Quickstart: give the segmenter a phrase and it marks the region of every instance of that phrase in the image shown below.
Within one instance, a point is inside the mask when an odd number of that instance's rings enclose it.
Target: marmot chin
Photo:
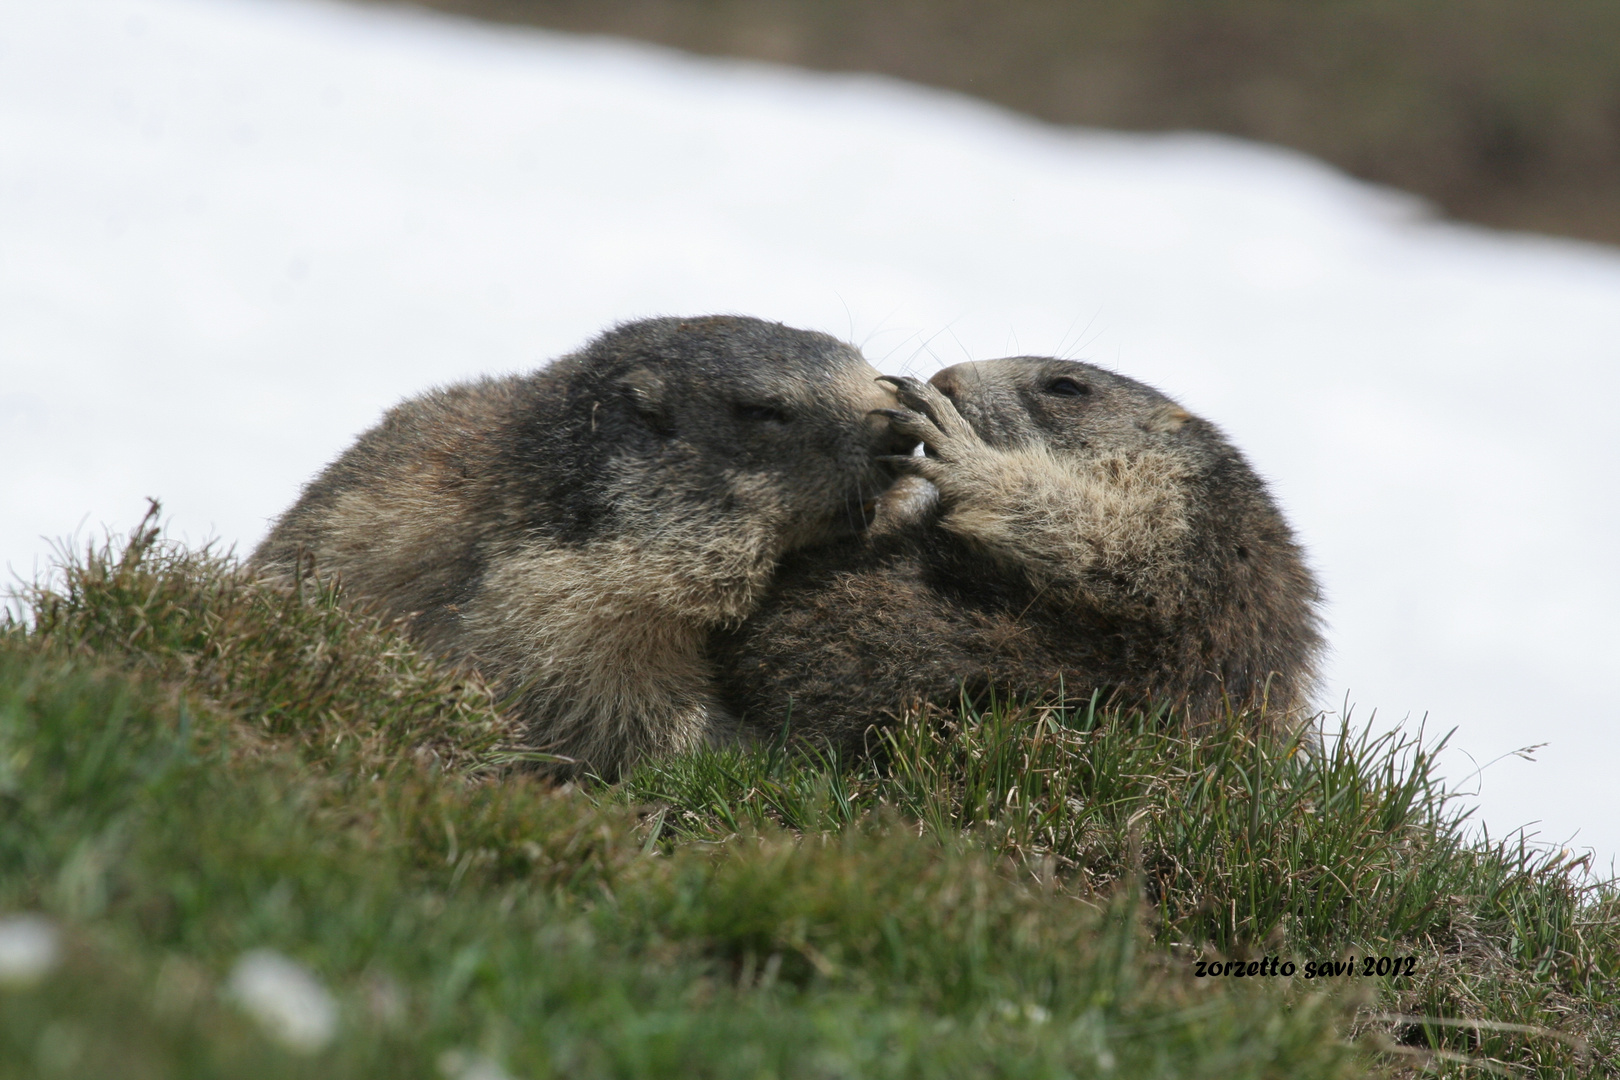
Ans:
[[[1244,457],[1211,425],[1144,384],[1086,363],[1021,357],[955,365],[930,380],[893,379],[905,407],[889,413],[894,429],[923,443],[926,454],[902,462],[913,475],[887,494],[872,533],[788,558],[767,601],[740,628],[715,636],[716,665],[730,705],[763,733],[789,723],[796,736],[859,751],[868,727],[907,702],[954,706],[960,693],[996,689],[1029,695],[1063,686],[1067,699],[1085,701],[1097,690],[1118,703],[1168,705],[1196,724],[1233,710],[1265,708],[1268,727],[1291,728],[1308,710],[1321,649],[1316,584],[1284,519]]]
[[[910,444],[873,411],[895,404],[895,396],[856,350],[828,336],[743,317],[658,318],[624,325],[532,374],[474,382],[428,393],[398,406],[310,484],[254,553],[248,569],[283,583],[310,572],[339,579],[344,597],[406,621],[414,637],[437,654],[474,665],[515,703],[535,744],[610,778],[647,755],[677,752],[731,737],[733,724],[717,702],[705,646],[711,629],[739,622],[755,608],[784,553],[860,530],[867,504],[895,475],[880,459]]]

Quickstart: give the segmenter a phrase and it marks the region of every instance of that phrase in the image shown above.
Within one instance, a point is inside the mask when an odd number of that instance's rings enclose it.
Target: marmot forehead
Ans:
[[[893,395],[874,381],[878,375],[857,349],[825,333],[804,330],[745,316],[707,316],[682,318],[664,317],[625,323],[599,336],[582,350],[556,363],[545,376],[562,384],[577,421],[586,409],[599,422],[602,404],[626,393],[646,405],[656,400],[673,410],[755,409],[844,424],[858,421],[868,410],[892,406]]]
[[[1015,392],[1041,391],[1057,380],[1067,378],[1086,391],[1104,391],[1127,395],[1154,404],[1170,402],[1170,398],[1148,384],[1088,362],[1037,356],[1017,356],[956,364],[937,373],[930,381],[943,389],[950,386],[970,393],[992,395],[998,391]]]
[[[1167,396],[1147,384],[1090,363],[1048,357],[1020,356],[958,364],[938,372],[930,381],[941,390],[988,443],[1005,447],[1019,442],[1038,441],[1054,449],[1124,449],[1141,437],[1176,432],[1193,417]]]
[[[862,355],[851,346],[827,334],[744,316],[708,316],[692,318],[663,317],[625,323],[601,335],[583,351],[592,358],[592,372],[610,378],[634,367],[649,366],[673,377],[689,376],[695,379],[761,380],[766,383],[825,378],[831,372],[867,365]]]

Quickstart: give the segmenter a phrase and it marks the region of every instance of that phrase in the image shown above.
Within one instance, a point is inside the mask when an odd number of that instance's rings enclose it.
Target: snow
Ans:
[[[687,57],[623,42],[488,28],[429,15],[298,0],[0,0],[0,561],[25,578],[47,565],[50,538],[128,529],[150,495],[162,497],[177,535],[251,547],[301,484],[400,397],[469,375],[534,367],[617,321],[657,313],[743,312],[830,331],[860,343],[879,369],[925,374],[955,360],[1031,351],[1091,359],[1152,382],[1225,427],[1267,477],[1302,534],[1326,588],[1334,649],[1326,701],[1457,733],[1447,777],[1472,790],[1494,835],[1531,823],[1545,841],[1595,847],[1605,868],[1620,846],[1611,778],[1620,713],[1610,689],[1619,656],[1620,443],[1609,413],[1620,389],[1620,250],[1437,223],[1409,198],[1360,184],[1298,154],[1203,135],[1131,136],[1046,127],[970,100],[872,77],[833,76]],[[1474,769],[1529,743],[1547,743],[1536,764],[1513,757]]]

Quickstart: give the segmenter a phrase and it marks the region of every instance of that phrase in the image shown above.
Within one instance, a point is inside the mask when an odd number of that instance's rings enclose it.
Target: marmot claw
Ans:
[[[950,460],[954,455],[943,453],[944,443],[956,440],[981,441],[975,431],[961,416],[951,401],[933,385],[909,376],[883,376],[880,380],[891,384],[905,410],[877,410],[888,416],[896,431],[918,438],[930,450]],[[925,418],[928,423],[919,422]]]

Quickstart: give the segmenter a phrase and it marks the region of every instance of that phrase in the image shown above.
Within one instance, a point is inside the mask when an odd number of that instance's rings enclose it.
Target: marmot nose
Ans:
[[[937,373],[929,380],[931,384],[949,399],[955,402],[961,389],[957,374],[949,368]]]

